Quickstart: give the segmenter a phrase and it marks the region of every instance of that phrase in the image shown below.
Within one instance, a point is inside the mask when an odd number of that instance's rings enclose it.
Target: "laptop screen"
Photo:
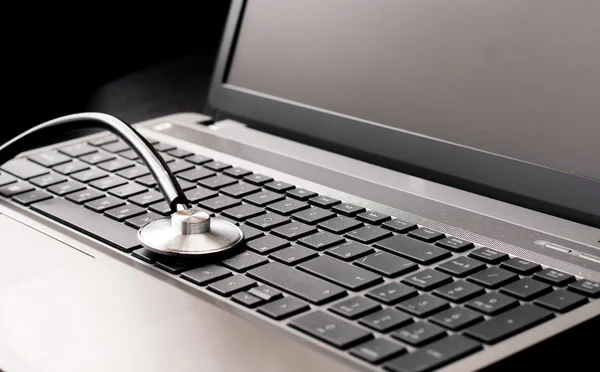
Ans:
[[[573,3],[565,1],[526,1],[516,0],[462,1],[431,0],[425,1],[323,1],[319,0],[287,1],[252,0],[247,3],[226,83],[234,86],[382,125],[593,178],[600,178],[600,2]]]

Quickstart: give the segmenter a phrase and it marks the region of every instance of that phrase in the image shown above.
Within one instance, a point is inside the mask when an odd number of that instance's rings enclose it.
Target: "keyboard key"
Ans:
[[[345,261],[352,261],[375,251],[370,247],[363,244],[351,241],[345,243],[329,249],[324,253]],[[380,272],[379,274],[385,275]]]
[[[460,335],[455,335],[445,338],[412,353],[395,358],[388,362],[385,366],[388,370],[395,372],[420,371],[427,371],[436,369],[473,353],[481,349],[481,345],[475,341]]]
[[[151,188],[157,186],[157,184],[153,176],[151,175],[147,175],[149,176],[144,176],[136,179],[136,182],[141,184],[147,187]]]
[[[238,183],[226,187],[221,189],[220,192],[227,195],[237,198],[241,198],[247,195],[252,194],[261,190],[260,188],[254,185],[247,183]]]
[[[230,296],[235,293],[239,292],[244,291],[256,285],[256,282],[248,277],[242,274],[238,274],[233,276],[225,278],[213,283],[208,285],[208,289],[219,294],[223,296]]]
[[[374,299],[387,305],[392,305],[404,300],[418,295],[418,292],[414,289],[403,284],[395,282],[390,282],[369,291],[366,296]]]
[[[221,162],[217,161],[214,161],[206,163],[205,162],[204,166],[215,171],[221,171],[223,170],[231,167],[231,165]]]
[[[245,180],[250,183],[261,186],[269,182],[273,181],[273,178],[260,174],[252,174],[244,177],[244,181]]]
[[[331,306],[329,310],[337,314],[349,319],[356,319],[374,311],[381,309],[381,305],[374,301],[364,297],[360,296],[355,296],[350,298],[345,299]]]
[[[468,280],[485,287],[493,289],[498,288],[518,279],[518,275],[498,267],[490,267],[471,275]]]
[[[393,357],[397,356],[406,352],[406,349],[398,344],[392,342],[382,338],[373,339],[357,346],[350,350],[351,354],[369,362],[374,364],[378,364]]]
[[[133,183],[128,183],[130,184],[123,185],[115,188],[111,188],[108,192],[113,195],[121,198],[126,199],[138,194],[145,192],[147,189],[139,184]]]
[[[160,154],[159,154],[163,159],[165,163],[169,164],[169,165],[177,160],[175,158],[166,153],[162,153]],[[142,159],[138,159],[137,162],[140,164],[145,165],[144,161]],[[180,164],[177,166],[181,166],[186,164],[188,162],[177,162]]]
[[[181,274],[181,277],[200,286],[203,286],[208,284],[228,277],[232,275],[232,272],[220,266],[212,264],[192,269]]]
[[[330,233],[325,231],[316,233],[299,240],[298,241],[299,244],[309,247],[315,250],[321,250],[343,243],[344,239],[339,236]]]
[[[276,288],[287,292],[315,304],[320,304],[328,302],[345,295],[346,291],[336,285],[323,280],[280,263],[273,262],[258,267],[251,270],[246,274],[252,277]]]
[[[155,266],[159,268],[172,274],[177,274],[191,269],[199,265],[196,262],[183,259],[181,260],[176,258],[168,257],[161,255],[155,255]]]
[[[281,237],[285,238],[289,240],[295,240],[313,233],[317,232],[317,229],[315,227],[308,225],[295,221],[272,229],[272,233]]]
[[[17,181],[17,179],[7,174],[0,174],[0,186],[4,186],[15,182]],[[41,177],[43,177],[42,175]],[[42,185],[41,187],[43,187]]]
[[[237,179],[221,174],[217,174],[217,175],[197,181],[200,185],[212,189],[218,189],[237,183],[238,181]]]
[[[224,210],[235,206],[242,203],[238,200],[224,195],[219,195],[219,196],[201,201],[198,205],[215,212],[220,212]]]
[[[341,349],[346,349],[354,345],[365,341],[373,337],[371,333],[361,328],[321,311],[315,311],[305,315],[301,315],[290,322],[289,325],[318,339]]]
[[[487,266],[483,263],[474,259],[465,256],[461,256],[445,262],[439,265],[437,269],[444,272],[457,277],[464,277],[483,269]]]
[[[434,297],[428,294],[421,294],[421,295],[407,299],[396,306],[399,309],[420,317],[427,317],[451,306],[448,302],[436,297]]]
[[[446,331],[442,328],[433,324],[421,321],[412,323],[392,333],[391,336],[404,342],[414,346],[417,346],[432,342],[446,336],[447,335]]]
[[[293,245],[295,246],[288,247],[271,254],[269,257],[275,260],[283,263],[289,265],[295,265],[299,263],[303,262],[318,256],[316,252],[310,249],[301,246]]]
[[[194,165],[186,161],[177,159],[177,160],[167,163],[167,164],[170,169],[174,174],[183,172],[194,168]],[[164,155],[163,158],[165,157]]]
[[[117,175],[118,175],[129,180],[132,180],[136,178],[145,176],[150,175],[150,172],[148,168],[144,166],[138,165],[136,165],[132,167],[129,167],[118,172]]]
[[[101,146],[102,149],[109,152],[114,153],[122,152],[130,149],[129,145],[128,145],[124,142],[120,140],[116,141],[118,142],[113,142],[103,146]]]
[[[164,200],[164,196],[159,192],[154,190],[150,190],[142,194],[139,194],[129,199],[129,201],[140,206],[145,207],[149,206],[151,204]]]
[[[335,214],[328,210],[320,208],[308,208],[310,209],[305,209],[301,211],[294,213],[292,217],[302,222],[309,224],[316,224],[320,222],[324,221],[335,216]]]
[[[247,293],[253,294],[253,295],[266,301],[269,301],[283,297],[283,294],[278,290],[268,286],[264,285],[260,285],[250,289]]]
[[[466,334],[472,337],[489,344],[493,344],[553,318],[554,314],[552,312],[534,305],[526,304],[515,308],[482,323],[477,324],[466,330]]]
[[[212,161],[212,159],[208,157],[195,154],[197,155],[187,156],[185,159],[185,160],[194,164],[199,165]]]
[[[135,151],[133,150],[126,150],[128,151],[121,152],[119,155],[122,157],[126,158],[126,159],[134,161],[139,159],[139,157]]]
[[[364,207],[355,205],[350,203],[343,203],[332,207],[332,210],[338,213],[348,216],[354,216],[365,211],[366,210]]]
[[[215,191],[207,189],[203,187],[194,187],[184,192],[186,196],[191,203],[196,203],[202,200],[215,197],[219,194]]]
[[[71,175],[72,178],[76,180],[81,182],[86,183],[100,179],[108,176],[109,175],[105,172],[97,169],[91,169],[79,172],[78,172]]]
[[[391,219],[391,217],[374,211],[367,211],[357,215],[356,217],[360,220],[374,224],[380,224]]]
[[[383,249],[400,255],[411,260],[421,264],[428,265],[451,256],[451,253],[444,249],[401,235],[396,235],[375,243],[375,247]]]
[[[62,164],[58,166],[53,167],[53,170],[59,173],[64,175],[68,175],[77,172],[84,170],[89,169],[89,166],[87,164],[80,162],[73,161],[68,163]]]
[[[425,291],[428,291],[452,281],[451,277],[439,271],[431,269],[426,269],[419,272],[413,274],[403,279],[402,282],[406,284]]]
[[[246,244],[248,249],[261,254],[267,254],[272,252],[283,248],[291,244],[289,242],[281,238],[271,235],[268,235],[249,241]]]
[[[241,221],[266,213],[264,209],[250,204],[243,204],[223,211],[224,215],[236,220]]]
[[[531,278],[523,278],[519,280],[511,283],[502,288],[501,292],[508,294],[519,299],[527,301],[535,298],[552,291],[552,287],[549,285],[533,279]]]
[[[199,180],[210,177],[215,175],[216,173],[212,171],[205,168],[197,167],[179,173],[176,177],[192,182],[196,182]]]
[[[158,202],[160,203],[156,203],[149,206],[149,210],[162,215],[170,215],[172,212],[170,206],[165,202]],[[213,215],[212,212],[211,215]]]
[[[470,301],[465,305],[468,307],[481,312],[487,315],[494,315],[500,313],[516,306],[520,303],[516,300],[500,293],[489,292]]]
[[[96,212],[101,213],[107,210],[115,207],[120,206],[125,204],[125,202],[111,196],[106,197],[92,201],[85,204],[85,207],[90,209]]]
[[[436,245],[440,246],[454,252],[463,252],[470,249],[474,247],[474,244],[470,242],[454,237],[447,237],[436,242]]]
[[[382,224],[382,228],[383,227],[398,233],[405,233],[411,230],[418,228],[419,227],[415,224],[410,223],[396,218],[390,221],[385,222]]]
[[[112,175],[99,179],[92,182],[89,185],[94,187],[100,190],[105,191],[109,189],[127,184],[127,182],[125,179]]]
[[[309,190],[302,188],[297,188],[286,191],[286,195],[287,195],[300,200],[304,200],[305,201],[309,199],[317,196],[318,194],[310,190]]]
[[[52,186],[47,189],[49,191],[60,196],[62,196],[72,192],[83,190],[85,189],[85,186],[77,182],[72,181],[68,181],[66,182],[57,184],[57,185]]]
[[[243,198],[244,201],[263,207],[267,205],[284,199],[283,195],[267,190],[268,191],[264,191],[248,195]]]
[[[294,188],[295,186],[285,182],[279,181],[274,181],[264,185],[267,189],[281,193]]]
[[[238,292],[232,296],[232,301],[241,304],[246,307],[253,308],[265,302],[261,299],[247,292]]]
[[[356,291],[372,286],[382,281],[382,277],[358,267],[352,266],[328,256],[321,256],[300,264],[297,268],[337,284],[345,288]]]
[[[145,209],[144,209],[132,204],[127,204],[129,205],[122,206],[108,210],[104,213],[108,216],[116,220],[121,221],[131,218],[140,214],[145,213]]]
[[[98,164],[102,162],[111,160],[116,158],[116,156],[105,152],[97,152],[99,153],[95,153],[81,157],[80,160],[81,160],[89,164],[94,165]]]
[[[481,287],[475,284],[463,280],[459,280],[454,282],[447,284],[435,290],[434,294],[435,294],[445,299],[452,301],[456,303],[461,303],[465,301],[485,293],[485,290]]]
[[[103,193],[93,189],[87,189],[75,192],[67,195],[66,199],[79,204],[86,203],[91,201],[105,196]]]
[[[70,157],[60,153],[56,151],[49,151],[47,152],[39,153],[31,155],[27,158],[32,161],[46,167],[53,167],[71,161]]]
[[[423,227],[409,232],[409,236],[410,236],[429,243],[436,241],[445,237],[445,235],[441,233],[431,229],[425,228]]]
[[[189,151],[182,149],[176,149],[178,148],[167,151],[168,154],[177,158],[184,158],[193,155],[193,153]]]
[[[128,219],[125,223],[129,226],[139,229],[145,225],[149,223],[160,219],[164,217],[155,213],[151,212],[149,213],[143,214],[139,216]]]
[[[88,141],[89,144],[93,146],[101,146],[112,142],[116,142],[119,138],[112,134],[104,136]]]
[[[248,220],[247,221],[248,224],[262,230],[268,230],[284,224],[290,222],[289,218],[273,213],[266,213],[268,214],[263,214]]]
[[[23,205],[28,206],[34,203],[48,199],[52,198],[52,196],[46,192],[41,190],[35,190],[24,193],[22,193],[13,197],[14,200]]]
[[[26,180],[35,177],[43,175],[49,173],[48,169],[41,166],[24,158],[10,160],[1,166],[1,169],[15,176]]]
[[[22,193],[34,190],[34,189],[31,185],[21,182],[17,182],[0,187],[0,194],[6,197],[8,197]]]
[[[119,158],[113,160],[105,162],[99,164],[98,167],[109,172],[116,172],[126,168],[133,167],[134,165],[133,163],[125,159]]]
[[[412,271],[416,270],[420,267],[413,262],[386,252],[380,251],[361,258],[354,262],[355,265],[368,269],[382,275],[389,277],[396,277]]]
[[[512,271],[518,274],[525,275],[529,275],[536,271],[541,270],[541,265],[525,260],[515,257],[501,263],[501,267],[508,270]]]
[[[173,146],[169,144],[162,143],[158,143],[154,145],[154,147],[157,151],[164,152],[166,152],[175,149],[175,146]]]
[[[339,216],[334,218],[329,219],[318,224],[319,227],[323,229],[337,234],[341,234],[346,232],[357,228],[363,225],[363,223],[352,218],[344,216]]]
[[[392,235],[392,233],[377,226],[368,225],[349,232],[345,234],[345,237],[356,240],[363,243],[368,244],[382,239],[388,237]]]
[[[238,254],[234,256],[221,261],[222,265],[228,268],[238,272],[243,272],[266,263],[269,261],[264,257],[251,252],[246,251]]]
[[[575,280],[575,276],[561,272],[553,269],[547,268],[534,274],[534,278],[555,286],[564,286]]]
[[[535,301],[535,304],[542,306],[557,312],[563,313],[567,312],[584,304],[588,301],[586,297],[583,296],[564,289],[557,289],[557,290],[547,294],[541,297]]]
[[[285,199],[269,205],[267,209],[283,215],[290,215],[294,213],[304,209],[309,208],[309,204],[293,199]]]
[[[243,177],[247,175],[252,174],[252,172],[246,169],[238,167],[231,167],[233,168],[226,169],[222,172],[225,174],[232,177],[239,178]],[[185,159],[188,160],[189,162],[189,159]]]
[[[454,331],[459,331],[469,326],[484,320],[484,317],[480,314],[458,306],[456,307],[452,307],[435,315],[430,318],[431,321],[448,329]]]
[[[67,179],[66,177],[53,173],[48,174],[44,175],[33,178],[29,180],[32,184],[36,185],[36,186],[44,188],[50,186],[66,181]],[[6,177],[10,177],[7,174]]]
[[[590,297],[595,298],[600,297],[600,284],[587,280],[578,280],[568,286],[568,289]]]
[[[301,313],[310,309],[309,305],[305,302],[300,300],[293,297],[288,296],[280,299],[273,302],[268,303],[257,309],[258,312],[267,316],[274,319],[279,320],[287,318],[297,314]]]
[[[490,264],[497,264],[509,258],[507,254],[500,252],[487,248],[479,248],[472,251],[469,256]]]
[[[380,332],[384,333],[406,325],[412,323],[413,319],[408,315],[392,308],[387,308],[365,316],[361,318],[358,322],[363,325]]]
[[[78,205],[59,198],[53,198],[33,205],[32,209],[39,212],[68,226],[124,251],[128,252],[138,247],[139,243],[137,239],[137,231],[125,225],[95,213]]]
[[[324,208],[329,208],[337,204],[341,203],[341,201],[330,197],[324,196],[320,195],[322,196],[316,196],[312,198],[309,199],[309,203]]]

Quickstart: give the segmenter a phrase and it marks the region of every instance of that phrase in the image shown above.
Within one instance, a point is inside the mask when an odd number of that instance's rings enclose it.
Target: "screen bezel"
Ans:
[[[213,75],[209,95],[209,104],[212,108],[229,116],[246,122],[257,128],[278,133],[308,143],[416,176],[591,226],[600,228],[600,181],[554,169],[427,137],[375,123],[249,90],[226,83],[227,77],[243,16],[246,0],[232,0]]]

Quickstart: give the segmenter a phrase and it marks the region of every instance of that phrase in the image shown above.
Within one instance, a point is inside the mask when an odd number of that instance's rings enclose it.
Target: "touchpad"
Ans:
[[[40,276],[80,263],[84,260],[93,259],[93,257],[36,230],[7,216],[0,214],[0,288],[25,280]]]

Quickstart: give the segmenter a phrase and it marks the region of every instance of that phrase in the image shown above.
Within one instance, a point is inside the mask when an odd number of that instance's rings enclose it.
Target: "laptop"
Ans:
[[[558,338],[566,350],[593,344],[584,338],[559,338],[586,327],[588,338],[597,332],[600,309],[600,131],[598,107],[600,92],[600,48],[597,3],[573,4],[561,1],[525,2],[515,0],[454,2],[440,1],[232,1],[209,94],[214,116],[180,112],[133,125],[159,151],[195,206],[241,227],[245,238],[242,252],[216,260],[189,260],[159,256],[141,247],[135,235],[141,226],[171,214],[152,177],[133,151],[115,135],[102,132],[25,152],[0,166],[0,369],[4,371],[468,371],[492,368]],[[566,358],[555,350],[525,363],[550,366]],[[593,362],[593,354],[568,353],[569,364]]]

